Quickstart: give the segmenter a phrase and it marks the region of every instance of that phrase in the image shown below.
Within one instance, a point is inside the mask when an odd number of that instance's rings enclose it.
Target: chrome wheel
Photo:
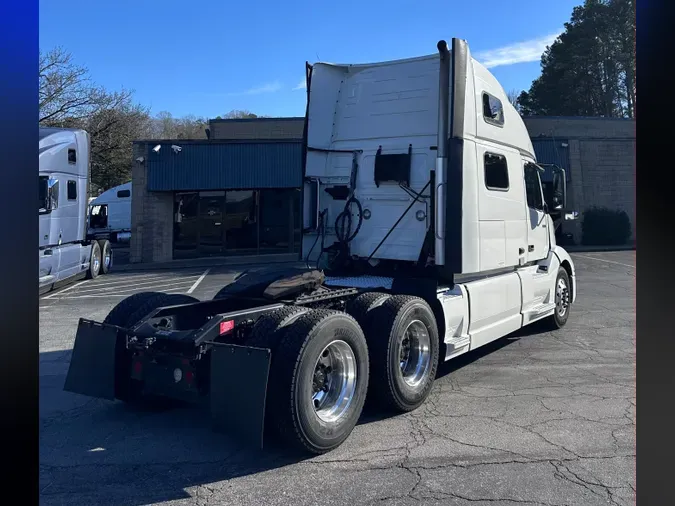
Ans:
[[[567,283],[564,278],[559,278],[556,287],[555,300],[556,306],[556,310],[559,317],[563,317],[566,313],[568,309],[569,305],[569,290],[567,286]]]
[[[93,257],[93,272],[99,272],[100,268],[100,255],[96,254],[94,254]]]
[[[110,249],[109,249],[105,255],[104,258],[104,265],[106,270],[110,268],[112,261],[112,253]]]
[[[429,333],[425,325],[420,320],[414,320],[409,323],[404,332],[403,337],[399,345],[399,354],[400,368],[404,382],[411,387],[417,387],[424,379],[429,369],[430,365],[431,350]]]
[[[323,350],[316,363],[312,380],[312,401],[316,415],[324,422],[335,422],[347,411],[354,397],[356,389],[357,363],[352,348],[345,341],[335,340],[328,344]]]

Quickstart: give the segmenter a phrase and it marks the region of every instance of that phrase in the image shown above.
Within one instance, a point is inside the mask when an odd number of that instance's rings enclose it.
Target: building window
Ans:
[[[544,210],[542,191],[538,170],[534,165],[528,163],[525,166],[524,172],[526,192],[527,201],[528,207],[537,210]]]
[[[296,205],[300,192],[294,189],[262,189],[260,193],[260,239],[259,248],[261,254],[270,253],[290,253],[296,251],[295,238]]]
[[[77,182],[73,180],[68,180],[67,185],[67,197],[68,201],[77,200]]]
[[[301,213],[301,190],[293,189],[229,190],[180,193],[175,194],[174,217],[174,258],[183,258],[214,255],[242,255],[295,253],[300,251],[301,233],[300,223]]]
[[[485,121],[496,126],[504,126],[504,113],[501,101],[497,98],[488,93],[483,92],[482,96],[483,108],[483,113]]]
[[[76,150],[74,149],[69,149],[68,152],[68,162],[71,164],[75,164],[76,162]]]
[[[489,190],[500,191],[508,191],[509,187],[508,168],[506,159],[503,155],[499,155],[491,153],[485,153],[484,159],[485,175],[485,182],[486,186]]]
[[[128,198],[132,195],[131,194],[130,190],[126,189],[125,190],[121,190],[117,191],[117,197],[120,198]]]

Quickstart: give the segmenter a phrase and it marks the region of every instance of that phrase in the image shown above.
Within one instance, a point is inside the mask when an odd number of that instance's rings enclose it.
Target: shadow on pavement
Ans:
[[[303,461],[310,456],[290,453],[274,441],[266,440],[264,451],[244,446],[231,438],[212,431],[208,412],[201,407],[189,406],[163,410],[133,408],[118,402],[93,399],[62,391],[70,358],[70,351],[40,353],[40,503],[75,504],[87,499],[93,504],[147,504],[189,498],[186,488],[253,475]],[[440,365],[437,377],[444,377],[538,330],[532,326]],[[368,405],[359,423],[366,424],[383,420],[392,416]]]

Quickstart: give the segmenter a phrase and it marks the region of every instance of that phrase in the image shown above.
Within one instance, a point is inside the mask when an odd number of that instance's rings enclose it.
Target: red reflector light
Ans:
[[[192,383],[192,382],[194,378],[194,373],[193,375],[192,371],[187,371],[185,374],[185,379],[187,383]]]
[[[134,364],[134,371],[136,374],[140,374],[142,370],[142,364],[140,361],[136,361]]]
[[[233,320],[230,320],[226,321],[220,322],[219,330],[219,334],[222,335],[228,332],[232,331],[235,325]]]

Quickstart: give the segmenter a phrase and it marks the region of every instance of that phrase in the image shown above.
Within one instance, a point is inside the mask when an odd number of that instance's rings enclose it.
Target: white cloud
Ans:
[[[293,91],[306,89],[306,80],[304,77],[293,89]]]
[[[227,93],[231,96],[256,95],[270,93],[274,93],[280,91],[283,85],[278,81],[273,82],[267,83],[259,86],[253,87],[241,92]]]
[[[539,61],[547,46],[551,45],[560,33],[558,32],[541,37],[511,44],[498,48],[490,50],[477,52],[474,57],[488,68],[527,62]]]

